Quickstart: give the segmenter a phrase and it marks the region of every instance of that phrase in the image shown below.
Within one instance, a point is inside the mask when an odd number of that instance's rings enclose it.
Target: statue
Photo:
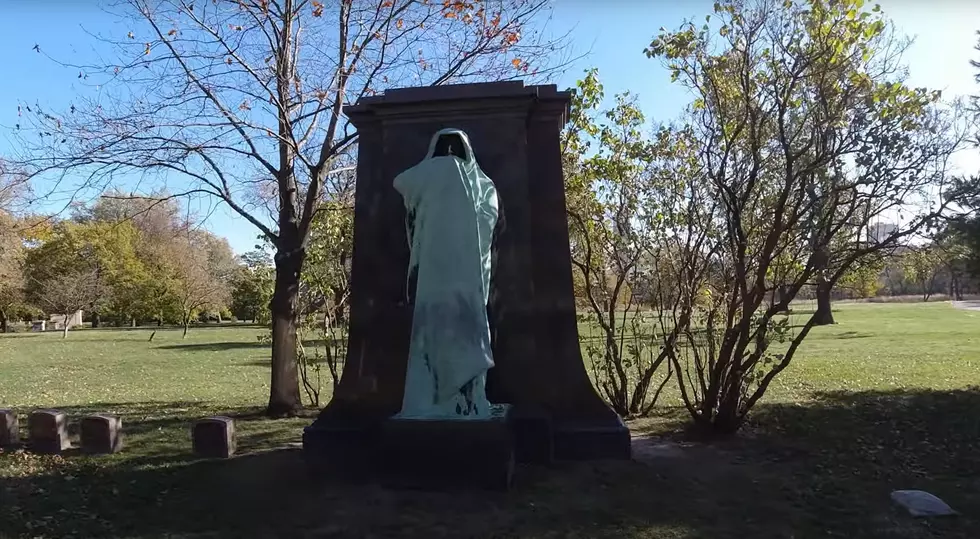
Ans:
[[[414,306],[409,353],[402,408],[396,417],[407,419],[486,419],[495,415],[485,393],[486,373],[493,365],[487,309],[491,275],[491,242],[499,211],[497,192],[492,181],[479,168],[466,133],[457,129],[442,129],[432,137],[426,157],[422,161],[398,175],[393,186],[403,197],[407,214],[407,233],[410,250],[407,291],[409,303]]]

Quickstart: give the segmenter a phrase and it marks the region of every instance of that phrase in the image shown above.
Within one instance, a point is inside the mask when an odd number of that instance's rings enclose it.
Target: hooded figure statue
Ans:
[[[485,390],[486,371],[493,366],[487,308],[491,275],[491,244],[498,217],[498,197],[493,183],[478,166],[466,133],[457,129],[442,129],[432,137],[425,159],[395,177],[394,187],[403,197],[407,213],[407,232],[410,251],[407,291],[414,310],[404,395],[399,418],[438,419],[483,419],[492,414]]]

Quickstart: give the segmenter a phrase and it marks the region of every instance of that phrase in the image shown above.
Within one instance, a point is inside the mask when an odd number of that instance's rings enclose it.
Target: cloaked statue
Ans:
[[[426,157],[422,161],[398,175],[393,186],[403,197],[407,215],[407,233],[410,250],[407,292],[414,311],[402,409],[396,417],[408,419],[486,419],[494,414],[485,392],[487,370],[494,366],[487,311],[491,274],[491,245],[499,210],[498,195],[493,183],[478,165],[467,135],[459,129],[442,129],[432,137]]]

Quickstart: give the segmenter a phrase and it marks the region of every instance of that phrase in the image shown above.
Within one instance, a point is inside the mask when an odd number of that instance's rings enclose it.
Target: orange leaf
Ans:
[[[455,13],[456,12],[447,12],[444,14],[444,18],[450,19],[454,19],[457,17]]]
[[[403,21],[402,19],[398,19],[396,22],[396,27],[397,29],[401,29],[403,26]]]
[[[315,0],[312,2],[313,8],[313,13],[312,13],[314,17],[320,17],[323,13],[324,7],[322,3]]]
[[[392,6],[393,4],[394,3],[390,0],[385,0],[381,5],[382,8],[387,8]]]
[[[169,36],[172,36],[176,34],[177,33],[176,29],[171,29],[168,33]]]
[[[518,58],[516,58],[511,61],[512,65],[516,68],[520,68],[522,61]]]

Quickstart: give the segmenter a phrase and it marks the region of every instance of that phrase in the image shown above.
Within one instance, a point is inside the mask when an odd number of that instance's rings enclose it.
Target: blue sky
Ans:
[[[669,77],[657,61],[647,59],[641,52],[661,27],[674,28],[690,17],[700,20],[711,10],[711,0],[556,0],[551,28],[554,33],[572,29],[577,53],[590,53],[555,83],[565,87],[573,85],[584,69],[597,65],[608,96],[628,89],[639,95],[645,114],[652,120],[665,121],[674,118],[688,101],[683,89],[669,83]],[[0,130],[16,124],[18,100],[36,101],[52,109],[66,107],[73,93],[78,73],[58,66],[30,50],[37,44],[54,57],[84,58],[93,54],[89,32],[125,32],[119,21],[99,10],[93,0],[52,0],[31,2],[27,0],[0,0],[0,50],[5,54],[4,79],[0,85]],[[883,9],[903,33],[916,39],[906,56],[912,84],[943,90],[946,96],[980,93],[968,60],[980,58],[980,53],[973,50],[980,27],[980,3],[975,0],[880,0]],[[227,237],[237,253],[249,250],[255,243],[256,230],[244,220],[223,207],[214,209],[205,225],[214,232]],[[972,151],[959,156],[956,162],[964,172],[980,172],[980,154]],[[0,134],[0,156],[10,150],[4,129]],[[208,206],[193,209],[208,213]]]

